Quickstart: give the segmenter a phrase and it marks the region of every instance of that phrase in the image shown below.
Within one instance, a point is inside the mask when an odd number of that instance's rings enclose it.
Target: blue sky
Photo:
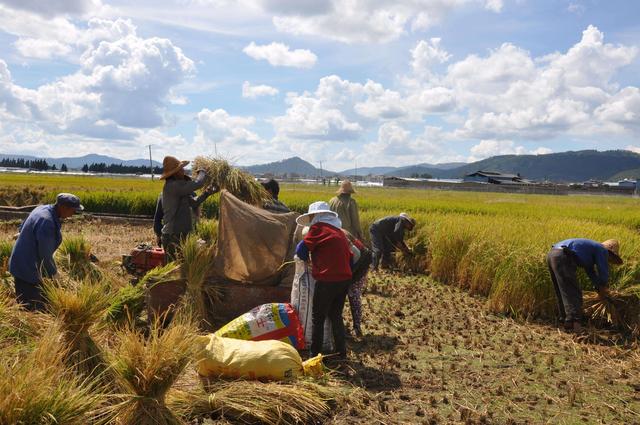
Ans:
[[[582,149],[640,149],[640,2],[607,0],[311,0],[141,0],[134,2],[118,0],[0,0],[0,152],[52,156],[78,156],[92,152],[130,159],[144,157],[150,143],[157,158],[170,154],[189,159],[202,154],[217,154],[239,164],[263,163],[296,155],[334,170],[362,166],[471,161],[498,154],[535,154]]]

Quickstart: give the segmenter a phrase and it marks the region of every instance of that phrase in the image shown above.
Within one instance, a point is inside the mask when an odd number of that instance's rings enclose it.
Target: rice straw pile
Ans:
[[[69,356],[69,349],[60,343],[60,334],[53,329],[48,329],[39,340],[31,346],[31,351],[17,355],[8,355],[5,351],[0,358],[0,424],[67,424],[71,425],[100,424],[109,422],[108,413],[105,409],[107,400],[105,393],[97,380],[78,376],[74,372],[74,368],[64,362]]]
[[[147,337],[143,332],[131,328],[119,330],[116,334],[118,343],[112,355],[112,367],[120,384],[124,389],[120,402],[113,406],[117,422],[122,425],[163,425],[183,423],[165,403],[165,396],[193,358],[197,357],[199,349],[194,324],[183,317],[176,317],[164,330],[158,320],[153,324]]]
[[[271,425],[282,424],[307,424],[316,423],[331,412],[325,395],[321,394],[315,387],[301,384],[284,384],[272,382],[242,381],[225,382],[221,381],[208,388],[209,393],[201,387],[187,391],[181,390],[174,390],[170,394],[168,403],[174,411],[186,420],[194,420],[212,416],[243,423],[259,423]]]
[[[401,252],[397,254],[396,259],[398,266],[401,270],[416,273],[422,273],[425,268],[427,260],[427,246],[425,241],[419,238],[411,247],[411,254],[407,255]]]
[[[640,284],[617,290],[613,289],[609,290],[609,295],[602,300],[597,292],[586,292],[584,296],[584,303],[583,307],[586,315],[594,322],[604,324],[609,324],[626,331],[630,331],[634,336],[640,336]]]
[[[81,236],[73,236],[65,238],[56,253],[57,261],[60,267],[68,273],[70,278],[78,281],[87,279],[96,282],[102,279],[103,275],[101,271],[95,266],[91,260],[91,245]]]
[[[214,247],[203,245],[199,242],[197,235],[191,234],[182,241],[180,250],[182,263],[181,269],[182,275],[186,280],[187,284],[184,299],[184,303],[190,306],[201,324],[207,324],[210,317],[210,307],[215,302],[219,301],[221,296],[219,289],[215,286],[205,281],[208,275]]]
[[[225,160],[217,158],[208,158],[199,156],[194,159],[193,170],[203,169],[206,173],[207,177],[207,185],[214,185],[219,188],[227,190],[236,197],[252,205],[261,205],[271,198],[269,194],[255,178],[250,174],[232,166]]]
[[[77,369],[83,376],[98,376],[104,373],[106,368],[101,349],[96,344],[89,331],[92,327],[102,319],[109,304],[110,299],[106,285],[102,284],[93,284],[86,282],[67,282],[67,287],[59,286],[51,282],[46,282],[43,287],[48,312],[58,320],[64,343],[69,347],[67,363]]]

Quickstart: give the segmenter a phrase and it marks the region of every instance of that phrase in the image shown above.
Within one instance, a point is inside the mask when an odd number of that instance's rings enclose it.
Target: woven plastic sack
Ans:
[[[296,349],[289,344],[277,340],[257,341],[251,341],[220,337],[215,334],[203,337],[202,341],[206,346],[202,356],[196,364],[197,371],[202,377],[217,378],[271,380],[292,380],[304,374],[303,362]]]
[[[295,257],[295,273],[291,295],[291,304],[298,314],[304,334],[304,340],[306,345],[310,348],[312,341],[312,336],[313,332],[312,325],[313,299],[315,287],[315,279],[311,276],[311,271],[307,263]],[[332,328],[330,320],[327,318],[324,325],[323,350],[326,353],[334,351],[334,345]]]
[[[298,349],[305,349],[305,341],[301,324],[297,313],[291,304],[285,303],[272,303],[261,305],[229,322],[215,333],[217,336],[245,340],[259,341],[268,340],[278,340],[289,344]]]

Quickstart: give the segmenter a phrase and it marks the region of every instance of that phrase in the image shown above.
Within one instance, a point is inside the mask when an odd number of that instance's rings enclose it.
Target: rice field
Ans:
[[[493,311],[517,316],[550,318],[554,316],[555,300],[545,261],[545,255],[553,243],[571,237],[584,237],[599,240],[614,238],[621,241],[621,254],[625,261],[624,266],[613,269],[611,286],[621,289],[640,283],[640,199],[620,197],[532,195],[436,191],[384,188],[361,188],[355,196],[359,204],[363,229],[378,218],[406,211],[418,219],[416,229],[408,235],[408,244],[414,247],[415,256],[407,259],[398,258],[398,263],[406,270],[429,274],[438,281],[456,286],[486,297],[488,305]],[[3,191],[0,199],[10,200],[12,192],[17,200],[25,191],[41,193],[41,201],[50,201],[60,190],[77,193],[88,211],[139,214],[152,214],[163,182],[132,178],[107,178],[87,176],[61,176],[1,175]],[[283,185],[280,197],[291,209],[303,213],[311,202],[330,198],[336,190],[336,186]],[[203,207],[205,216],[216,217],[218,196],[212,196]],[[586,290],[591,286],[582,275]]]

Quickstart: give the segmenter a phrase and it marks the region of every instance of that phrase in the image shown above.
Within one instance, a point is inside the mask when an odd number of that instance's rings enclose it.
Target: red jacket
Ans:
[[[332,282],[346,281],[352,278],[351,261],[353,255],[348,241],[342,230],[326,223],[321,222],[312,225],[303,240],[304,244],[312,256],[312,275],[317,281]]]

